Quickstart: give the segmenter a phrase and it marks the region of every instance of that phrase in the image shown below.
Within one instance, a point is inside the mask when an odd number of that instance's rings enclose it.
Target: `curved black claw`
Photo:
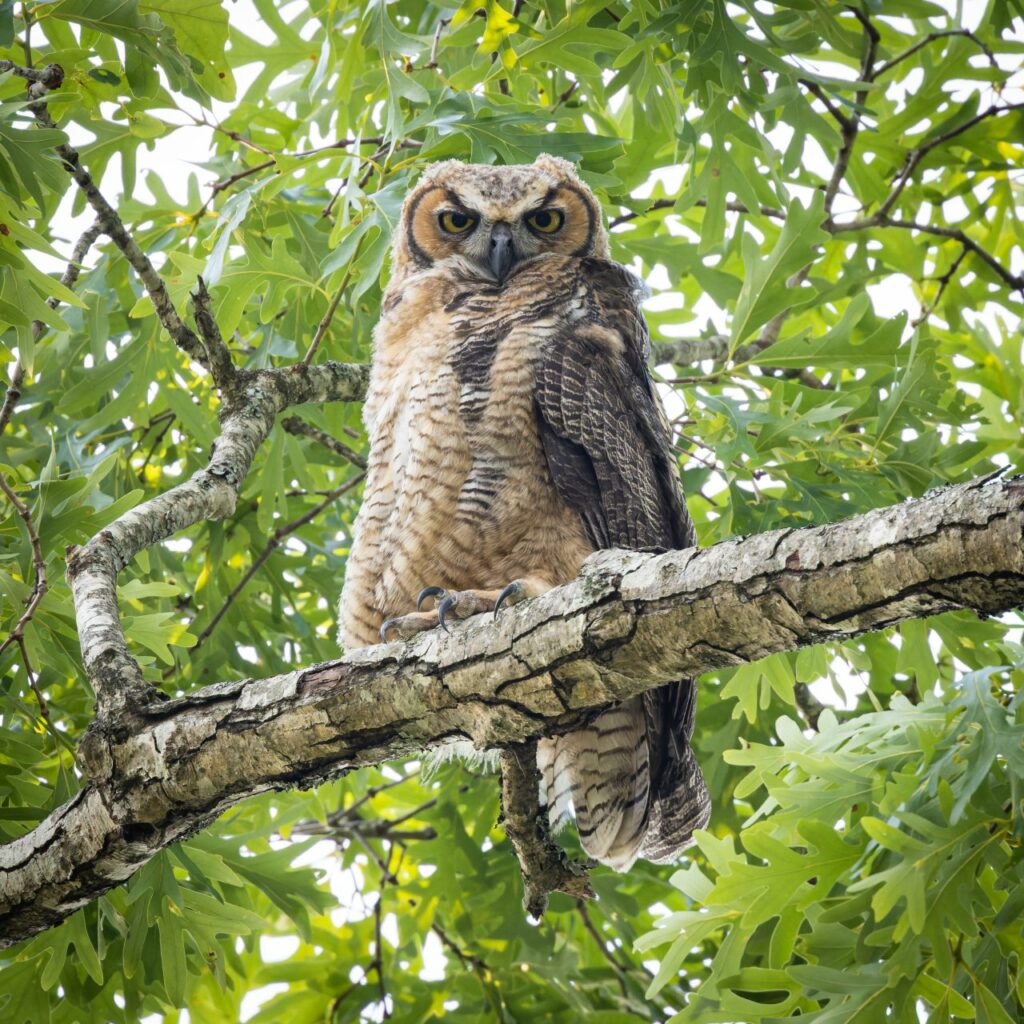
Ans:
[[[446,623],[446,615],[449,610],[457,604],[458,600],[457,594],[446,594],[438,606],[437,611],[438,621],[441,627],[446,633],[450,631]]]
[[[510,598],[514,597],[519,598],[523,595],[524,587],[520,581],[514,581],[504,587],[496,599],[494,607],[494,618],[496,619],[503,603]]]
[[[387,634],[390,629],[397,628],[397,619],[391,618],[383,622],[380,627],[379,634],[382,642],[387,643],[388,639]]]
[[[423,602],[430,597],[441,598],[445,596],[446,592],[444,588],[437,586],[429,586],[420,591],[416,601],[416,609],[421,610]]]

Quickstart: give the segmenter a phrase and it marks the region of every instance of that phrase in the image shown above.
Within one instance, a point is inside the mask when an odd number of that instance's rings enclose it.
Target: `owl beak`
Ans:
[[[515,251],[512,231],[510,225],[504,222],[498,222],[493,227],[490,240],[489,263],[491,269],[499,284],[503,282],[511,268],[517,261],[518,257]]]

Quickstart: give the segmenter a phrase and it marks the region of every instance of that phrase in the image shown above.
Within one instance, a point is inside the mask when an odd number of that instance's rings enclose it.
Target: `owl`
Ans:
[[[533,164],[496,167],[450,161],[431,165],[405,200],[393,245],[391,278],[383,296],[363,417],[371,444],[364,498],[355,528],[340,606],[340,642],[348,650],[438,627],[532,597],[575,578],[588,554],[603,548],[664,549],[691,547],[696,539],[682,494],[665,417],[646,366],[650,340],[640,307],[641,282],[611,259],[600,204],[567,161],[542,154]],[[671,861],[709,817],[709,795],[689,742],[694,723],[695,689],[684,679],[604,711],[579,730],[539,741],[536,755],[551,826],[559,829],[574,813],[582,847],[594,859],[624,871],[639,857],[658,862]]]

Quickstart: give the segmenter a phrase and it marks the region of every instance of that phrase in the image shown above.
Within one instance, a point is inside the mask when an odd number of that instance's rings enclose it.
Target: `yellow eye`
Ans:
[[[526,216],[527,224],[533,229],[545,234],[552,234],[560,230],[564,223],[564,215],[561,211],[553,209],[543,209]]]
[[[471,230],[476,224],[476,219],[464,213],[456,211],[446,211],[440,214],[439,220],[441,228],[447,233],[456,234],[464,234]]]

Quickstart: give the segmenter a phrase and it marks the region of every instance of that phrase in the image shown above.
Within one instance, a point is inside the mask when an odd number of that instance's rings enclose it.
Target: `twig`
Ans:
[[[28,681],[39,706],[41,716],[51,731],[55,732],[47,703],[39,687],[36,675],[32,667],[24,637],[19,634],[17,642]]]
[[[582,900],[577,900],[576,909],[586,929],[590,934],[599,950],[611,967],[616,977],[617,983],[623,996],[628,994],[626,970],[623,966],[607,947],[605,940],[589,916],[586,903]]]
[[[893,227],[916,231],[954,240],[983,260],[1011,289],[1024,291],[1024,273],[1016,274],[1000,264],[997,259],[960,229],[919,223],[890,217],[877,213],[869,218],[842,224],[825,224],[826,229],[832,233],[862,230],[875,227]]]
[[[382,926],[382,906],[385,888],[389,881],[396,880],[390,869],[389,864],[385,863],[383,867],[381,881],[377,899],[374,908],[375,959],[371,965],[377,973],[380,1001],[383,1013],[383,1019],[391,1018],[391,1013],[387,1005],[388,996],[383,965]]]
[[[351,258],[340,283],[330,301],[323,318],[319,324],[309,347],[299,365],[308,366],[315,355],[328,329],[342,297],[350,281],[366,235],[364,234],[358,239]]]
[[[85,230],[74,246],[71,257],[60,282],[67,289],[73,288],[81,272],[81,266],[89,250],[102,230],[98,221]],[[24,379],[24,369],[19,357],[15,364],[0,412],[0,434],[4,430],[8,423],[18,400],[21,396],[21,389]],[[37,342],[42,336],[46,326],[41,320],[34,320],[31,325],[33,341]],[[55,297],[49,297],[46,301],[50,309],[56,309],[61,301]]]
[[[31,40],[31,31],[33,23],[32,11],[30,9],[27,0],[23,0],[22,7],[22,18],[24,26],[23,50],[25,63],[29,69],[33,67]]]
[[[908,152],[892,190],[875,215],[886,218],[912,177],[913,173],[922,160],[933,150],[972,128],[987,118],[1018,110],[1024,109],[1024,102],[999,106],[993,105],[957,127],[931,139]]]
[[[20,643],[25,626],[30,621],[49,588],[47,578],[45,562],[43,557],[39,535],[33,523],[29,508],[18,496],[8,482],[4,474],[0,474],[0,488],[6,496],[23,522],[29,537],[32,554],[34,577],[33,588],[25,609],[9,636],[0,643],[0,654],[13,643]]]
[[[281,545],[282,541],[310,522],[342,495],[359,484],[364,478],[365,474],[361,473],[333,490],[319,503],[300,517],[277,529],[239,582],[232,590],[218,609],[213,618],[199,635],[192,651],[196,650],[207,640],[223,617],[253,577],[276,549]]]
[[[609,221],[607,228],[611,229],[629,221],[656,211],[671,209],[676,205],[677,199],[658,199],[643,211],[630,211],[616,217]],[[784,220],[786,216],[785,211],[762,204],[757,211],[763,216]],[[737,201],[730,201],[725,204],[725,208],[731,212],[746,214],[753,213],[744,203]],[[707,199],[698,199],[692,205],[699,207],[707,207]]]
[[[435,920],[429,927],[438,937],[444,947],[454,954],[464,968],[472,968],[476,973],[491,975],[491,969],[486,962],[474,954],[464,951],[455,943]]]
[[[851,119],[836,106],[825,91],[815,82],[809,79],[798,79],[798,83],[802,85],[824,104],[827,110],[844,129],[848,128],[851,123]]]
[[[159,321],[179,347],[193,360],[202,363],[203,346],[196,334],[184,324],[171,301],[162,278],[126,228],[119,215],[102,194],[89,173],[82,165],[78,151],[69,145],[61,144],[55,147],[68,172],[82,191],[86,199],[95,211],[102,230],[125,256],[137,273],[153,303]],[[43,98],[51,90],[60,87],[65,74],[60,65],[50,64],[40,72],[23,69],[12,68],[16,74],[27,72],[23,77],[31,77],[29,108],[42,128],[57,129]]]
[[[826,706],[815,697],[806,683],[796,682],[794,686],[794,699],[796,707],[809,728],[817,729],[818,721]]]
[[[831,218],[832,207],[848,169],[860,127],[860,114],[856,111],[840,120],[841,145],[824,196],[824,207],[827,219]],[[879,33],[865,13],[856,7],[848,7],[863,27],[867,40],[860,70],[859,81],[869,82],[873,80],[874,63],[879,42]],[[783,309],[770,320],[758,341],[747,345],[754,354],[771,346],[778,340],[792,307]],[[808,263],[787,280],[786,289],[798,289],[808,277],[813,263]],[[858,108],[865,108],[869,91],[865,88],[857,91],[856,100]]]
[[[406,821],[417,817],[436,806],[437,799],[433,798],[395,819],[368,819],[358,813],[358,807],[387,787],[381,786],[373,789],[349,807],[339,809],[328,815],[325,822],[310,820],[299,822],[292,826],[293,831],[308,835],[321,835],[335,839],[343,838],[360,840],[364,846],[372,839],[396,843],[437,839],[438,832],[430,825],[417,829],[404,829],[400,828]],[[397,781],[404,782],[408,780],[407,776]]]
[[[60,83],[52,84],[55,80],[57,74],[52,69],[59,68],[59,65],[51,64],[41,69],[20,66],[8,59],[0,59],[0,74],[10,72],[16,76],[22,78],[31,83],[41,83],[51,89],[59,87]],[[60,68],[60,80],[63,81],[63,70]],[[30,64],[30,61],[26,55],[26,63]],[[25,46],[29,45],[26,37]]]
[[[236,379],[236,371],[229,352],[212,312],[211,299],[203,278],[199,275],[195,292],[191,294],[194,317],[206,355],[206,363],[216,386],[224,393],[228,392]]]
[[[435,27],[428,62],[418,67],[410,67],[406,69],[408,72],[422,70],[434,70],[439,69],[438,54],[440,39],[444,29],[450,22],[451,18],[441,18]]]
[[[932,301],[926,305],[922,304],[922,310],[918,317],[911,322],[911,328],[916,328],[928,319],[937,307],[946,288],[971,250],[967,246],[962,246],[961,251],[945,273],[936,278],[939,286]]]
[[[143,462],[138,471],[138,476],[141,482],[145,482],[145,471],[160,442],[170,429],[174,422],[176,417],[172,414],[170,417],[166,418],[159,432],[152,442]]]
[[[0,487],[25,525],[32,551],[34,572],[33,589],[26,607],[9,636],[0,643],[0,654],[15,641],[21,649],[30,684],[39,702],[43,716],[49,721],[45,703],[34,679],[23,642],[24,628],[32,618],[49,588],[39,535],[35,528],[28,507],[20,500],[4,474],[0,474]],[[73,249],[71,258],[61,278],[61,284],[67,288],[72,288],[80,275],[81,265],[88,251],[100,233],[98,221],[83,232]],[[24,379],[24,369],[19,357],[15,364],[0,412],[0,434],[4,430],[21,395],[21,389]],[[45,323],[35,319],[31,325],[33,340],[38,341],[45,329]],[[60,300],[51,296],[47,302],[51,309],[56,309]]]
[[[192,221],[198,221],[209,207],[219,193],[229,188],[239,181],[275,166],[283,156],[293,159],[304,159],[338,149],[343,149],[357,145],[382,145],[385,141],[382,136],[371,136],[359,139],[346,138],[312,149],[291,154],[275,154],[268,150],[258,147],[244,139],[238,133],[221,130],[230,137],[251,146],[270,158],[236,172],[223,179],[213,182],[211,186],[211,194],[203,205],[192,217]],[[410,140],[402,140],[402,148],[418,147],[420,143]]]
[[[878,67],[875,72],[875,80],[932,42],[945,38],[959,36],[969,39],[981,48],[989,60],[992,66],[998,68],[998,64],[994,54],[984,41],[969,30],[960,28],[933,32],[924,37],[905,51]]]
[[[284,429],[295,436],[305,436],[319,443],[347,461],[365,470],[367,466],[365,458],[348,445],[298,417],[290,417],[280,422]]]
[[[555,111],[572,97],[579,84],[578,80],[573,80],[568,87],[558,97],[555,103],[552,105],[551,112]]]

